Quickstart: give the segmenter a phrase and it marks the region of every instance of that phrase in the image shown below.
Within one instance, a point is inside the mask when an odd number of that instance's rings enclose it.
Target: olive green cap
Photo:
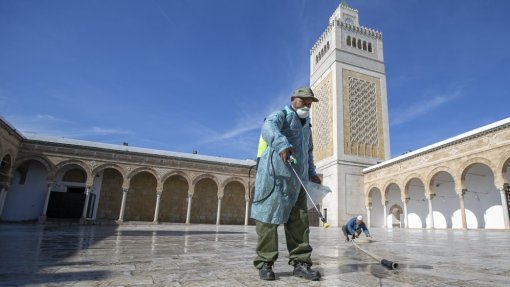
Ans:
[[[292,95],[292,97],[307,98],[311,98],[313,102],[318,102],[319,100],[315,97],[313,92],[311,88],[307,87],[301,87],[297,89],[296,89]]]

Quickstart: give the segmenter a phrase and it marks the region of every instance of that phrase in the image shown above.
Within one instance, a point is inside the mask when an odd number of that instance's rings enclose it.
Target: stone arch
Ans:
[[[377,183],[373,183],[373,184],[369,186],[366,193],[365,194],[364,203],[365,201],[365,206],[371,207],[373,202],[372,199],[374,189],[376,189],[381,195],[381,189]]]
[[[12,176],[13,158],[9,153],[7,153],[0,158],[0,182],[8,182],[10,177]]]
[[[117,170],[122,176],[125,181],[127,178],[125,170],[120,165],[111,163],[107,163],[98,166],[92,170],[91,175],[92,173],[92,177],[94,177],[99,173],[104,170],[109,168]]]
[[[86,163],[82,162],[84,161],[77,160],[71,159],[73,160],[66,160],[56,165],[53,171],[52,175],[55,176],[62,170],[67,166],[76,165],[80,167],[85,171],[87,179],[90,179],[91,177],[91,171]]]
[[[24,221],[28,220],[33,221],[37,220],[43,212],[45,202],[48,191],[48,174],[50,171],[45,163],[35,158],[26,157],[25,160],[16,162],[15,166],[9,176],[9,192],[6,194],[4,207],[2,215],[2,219],[8,221]]]
[[[163,177],[162,186],[162,192],[161,196],[160,209],[158,217],[160,222],[185,223],[188,206],[189,196],[189,192],[191,188],[191,182],[187,174],[181,171],[174,171],[169,173],[168,173]]]
[[[403,186],[404,186],[403,190],[401,190],[401,194],[402,198],[408,198],[409,196],[409,187],[412,180],[415,179],[419,180],[425,187],[426,181],[423,177],[423,176],[417,173],[413,173],[406,176],[406,177],[403,182]]]
[[[495,185],[495,169],[489,160],[482,158],[475,158],[463,164],[462,175],[461,179],[465,188],[463,197],[466,214],[473,214],[474,218],[467,218],[467,224],[468,228],[504,228],[504,222],[503,211],[500,194]]]
[[[220,214],[220,224],[228,224],[243,225],[245,220],[245,216],[246,202],[245,198],[246,194],[246,187],[242,181],[237,178],[230,178],[231,180],[224,181],[224,185],[222,189],[223,194],[221,202],[222,202]]]
[[[383,212],[384,210],[382,196],[382,190],[378,185],[374,184],[369,189],[367,194],[366,205],[370,208],[370,212],[369,217],[369,222],[370,226],[375,227],[384,227],[384,220]]]
[[[496,169],[496,173],[494,174],[495,178],[496,186],[497,184],[498,188],[502,188],[504,184],[509,182],[506,182],[505,175],[510,165],[510,153],[507,153],[502,156],[502,158],[497,165]]]
[[[385,195],[384,201],[383,205],[387,207],[395,205],[395,204],[402,205],[402,189],[401,185],[397,182],[393,181],[388,184],[387,184],[384,191]],[[392,214],[391,217],[388,209],[386,209],[385,216],[385,221],[388,227],[392,228],[395,222],[393,219]],[[399,190],[396,190],[392,189],[392,186],[396,187]],[[400,222],[398,222],[398,223],[400,227]]]
[[[124,218],[127,221],[153,221],[156,206],[157,190],[159,183],[159,178],[153,169],[145,167],[141,167],[134,170],[128,175],[129,189],[126,199]]]
[[[390,223],[391,227],[401,227],[401,214],[403,214],[402,206],[396,203],[392,205],[391,206],[388,210],[388,215],[391,215],[391,219]]]
[[[241,184],[243,188],[245,198],[247,198],[248,186],[247,188],[246,182],[240,177],[234,176],[226,179],[222,182],[221,187],[219,191],[219,196],[222,197],[226,186],[230,183],[233,182],[237,182]]]
[[[40,163],[45,167],[48,172],[48,174],[53,173],[51,172],[55,170],[55,166],[45,157],[39,156],[26,156],[28,157],[17,158],[13,167],[13,170],[15,170],[20,166],[26,162],[32,160],[38,161]]]
[[[135,176],[140,173],[145,172],[152,174],[155,178],[158,183],[160,180],[160,178],[158,174],[154,169],[147,167],[140,167],[131,171],[126,178],[128,182]]]
[[[397,185],[401,192],[402,189],[400,185],[399,184],[398,180],[394,179],[389,179],[391,180],[386,181],[383,186],[382,193],[382,200],[385,201],[387,201],[388,190],[389,186],[393,184]],[[383,203],[384,206],[384,202]]]
[[[162,176],[161,181],[164,184],[165,181],[174,176],[180,176],[185,179],[189,187],[191,187],[192,183],[192,181],[190,175],[183,171],[178,170],[174,170],[174,171],[169,172]]]
[[[455,177],[456,173],[449,167],[445,166],[438,166],[430,171],[427,176],[425,181],[424,184],[428,184],[428,185],[431,191],[433,187],[433,181],[434,179],[439,173],[444,172],[448,174],[454,179],[455,187],[457,188],[458,182],[455,182],[457,179]]]
[[[99,220],[106,220],[110,221],[118,219],[123,195],[123,187],[126,180],[125,172],[120,166],[113,164],[104,164],[95,168],[92,173],[95,176],[102,172],[102,178],[100,184],[100,188],[97,206],[96,219]]]
[[[190,223],[198,223],[215,224],[217,215],[219,185],[215,176],[208,174],[203,174],[193,179],[193,196],[191,204],[191,214]]]
[[[459,169],[460,176],[459,177],[463,183],[465,178],[466,174],[470,167],[474,165],[475,164],[482,164],[487,166],[491,170],[492,174],[496,174],[497,167],[489,160],[484,158],[479,157],[475,157],[468,160],[461,165]]]
[[[192,184],[194,186],[200,181],[203,179],[208,178],[214,181],[218,187],[219,188],[221,186],[216,176],[212,175],[214,174],[205,173],[197,176],[193,179]]]
[[[229,184],[231,182],[236,181],[243,185],[244,189],[248,189],[247,188],[245,181],[240,177],[230,177],[223,181],[221,188],[224,189],[228,183]]]

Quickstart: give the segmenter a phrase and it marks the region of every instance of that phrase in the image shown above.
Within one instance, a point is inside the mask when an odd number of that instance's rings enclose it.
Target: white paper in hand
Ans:
[[[304,183],[307,190],[310,196],[309,198],[307,195],[307,205],[309,209],[314,208],[314,204],[313,203],[318,204],[320,204],[323,199],[328,193],[332,192],[330,188],[326,186],[322,185],[309,181],[305,181]]]

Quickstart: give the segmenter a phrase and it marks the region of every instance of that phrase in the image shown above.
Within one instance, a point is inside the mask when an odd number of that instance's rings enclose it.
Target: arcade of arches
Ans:
[[[364,174],[365,205],[370,226],[418,228],[499,229],[509,229],[510,173],[510,119],[506,119],[446,141],[424,148],[365,169]]]
[[[0,170],[0,213],[2,221],[28,221],[37,220],[44,221],[50,218],[57,218],[103,221],[142,221],[184,223],[237,224],[249,224],[248,168],[255,162],[194,155],[169,155],[150,150],[111,145],[91,144],[71,140],[51,141],[28,139],[0,119],[0,156],[2,160]]]
[[[254,224],[249,218],[248,170],[255,162],[195,155],[187,155],[143,149],[70,140],[26,138],[0,117],[0,215],[2,221],[26,221],[51,218],[75,218],[83,221],[135,221],[219,224]],[[509,229],[510,171],[510,118],[364,169],[364,197],[369,227],[456,228],[471,229],[482,228]]]

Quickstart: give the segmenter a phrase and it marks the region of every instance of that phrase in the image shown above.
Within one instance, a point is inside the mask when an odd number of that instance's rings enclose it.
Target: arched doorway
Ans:
[[[204,178],[199,181],[195,185],[193,197],[191,207],[191,214],[190,223],[199,223],[214,224],[216,223],[218,200],[217,191],[218,193],[218,187],[215,181],[210,178]]]
[[[224,194],[222,200],[220,220],[220,224],[228,224],[243,225],[245,217],[245,207],[246,205],[244,187],[241,183],[234,181],[227,184],[224,189]]]
[[[2,215],[2,220],[7,221],[36,221],[43,212],[44,204],[46,199],[48,170],[43,164],[36,160],[29,160],[18,166],[14,172],[11,182],[10,188],[7,194]]]
[[[189,186],[187,180],[183,176],[179,175],[174,175],[169,178],[164,182],[163,189],[161,197],[160,208],[159,221],[164,222],[185,223],[188,204],[188,192]]]
[[[97,220],[117,220],[119,216],[123,193],[122,195],[123,175],[117,170],[113,168],[107,168],[102,171],[102,179],[97,212],[96,217]]]

